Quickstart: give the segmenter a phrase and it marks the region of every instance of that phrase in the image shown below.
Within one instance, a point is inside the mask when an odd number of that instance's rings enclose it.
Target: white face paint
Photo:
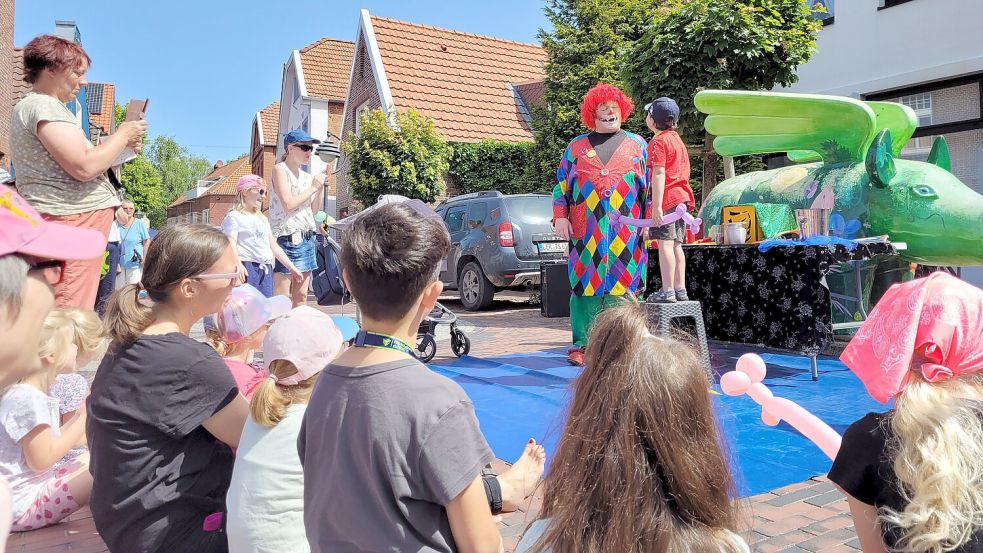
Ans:
[[[602,133],[612,133],[620,130],[622,121],[622,116],[620,107],[616,101],[609,101],[598,105],[595,111],[595,131]]]

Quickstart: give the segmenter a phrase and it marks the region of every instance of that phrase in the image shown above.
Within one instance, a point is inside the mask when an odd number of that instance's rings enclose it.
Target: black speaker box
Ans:
[[[566,260],[560,263],[542,263],[540,269],[541,295],[541,315],[548,318],[565,317],[570,317],[570,299],[571,289]]]

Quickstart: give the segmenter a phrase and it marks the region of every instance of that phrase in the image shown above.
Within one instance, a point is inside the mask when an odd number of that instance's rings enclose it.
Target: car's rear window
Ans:
[[[548,196],[525,196],[521,197],[506,198],[510,218],[520,222],[538,224],[550,224],[552,217],[552,199]]]

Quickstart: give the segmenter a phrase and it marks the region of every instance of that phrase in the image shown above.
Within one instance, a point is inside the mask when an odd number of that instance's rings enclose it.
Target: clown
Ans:
[[[554,232],[571,243],[568,266],[571,287],[570,312],[573,341],[567,360],[574,365],[582,365],[590,324],[598,312],[623,297],[637,295],[644,286],[647,256],[640,229],[613,221],[609,216],[616,211],[628,218],[651,218],[651,206],[646,168],[646,142],[641,136],[621,130],[621,125],[634,109],[631,100],[619,89],[609,84],[599,83],[587,93],[581,106],[581,122],[593,132],[576,137],[564,151],[557,173],[557,183],[553,191]]]

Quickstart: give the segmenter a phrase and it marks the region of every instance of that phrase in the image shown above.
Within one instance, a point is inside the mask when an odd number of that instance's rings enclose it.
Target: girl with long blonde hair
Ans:
[[[725,457],[702,362],[693,346],[672,338],[655,337],[648,332],[644,308],[633,302],[600,313],[590,332],[584,371],[577,379],[567,422],[547,478],[541,517],[529,527],[515,553],[666,553],[749,552],[748,546],[734,531],[736,527],[735,488]]]
[[[983,291],[941,271],[919,280],[895,285],[881,299],[840,358],[861,379],[871,396],[884,404],[893,399],[895,408],[885,413],[870,413],[847,428],[828,477],[846,494],[863,552],[983,552]]]
[[[223,219],[222,230],[229,239],[234,252],[239,260],[239,270],[244,281],[258,290],[266,297],[272,297],[274,288],[273,264],[275,260],[280,262],[296,282],[304,277],[274,238],[271,224],[262,211],[263,201],[267,197],[268,189],[264,180],[259,175],[249,174],[239,178],[236,189],[237,191],[232,208]]]

